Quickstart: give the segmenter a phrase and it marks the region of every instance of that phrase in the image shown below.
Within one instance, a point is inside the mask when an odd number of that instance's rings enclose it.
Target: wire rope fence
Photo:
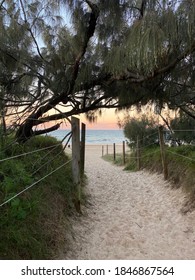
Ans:
[[[69,160],[69,161],[64,163],[64,164],[61,165],[57,168],[41,178],[35,182],[28,186],[24,189],[16,194],[12,197],[8,199],[2,203],[1,202],[0,207],[8,203],[14,199],[16,198],[23,193],[27,191],[31,188],[33,187],[45,179],[57,171],[71,162],[73,160]]]
[[[168,174],[167,155],[170,154],[175,157],[180,157],[189,161],[190,162],[195,162],[195,156],[190,157],[182,154],[180,147],[187,145],[186,143],[182,144],[176,142],[178,145],[177,152],[173,150],[172,146],[176,146],[175,144],[171,145],[170,141],[167,140],[167,131],[161,125],[158,130],[151,134],[141,138],[137,137],[137,141],[134,144],[134,148],[130,148],[126,140],[121,143],[114,143],[111,145],[102,145],[102,156],[110,156],[113,162],[117,162],[118,158],[120,159],[120,163],[124,164],[133,160],[136,164],[136,170],[140,170],[142,163],[142,159],[149,157],[156,153],[160,153],[160,157],[162,162],[162,167],[164,175],[164,180],[168,179]],[[173,130],[172,135],[175,131],[185,133],[194,132],[195,134],[195,130],[191,129],[181,130]],[[187,144],[194,149],[194,141],[190,141],[192,142]],[[144,139],[150,140],[144,145],[142,144]],[[152,149],[154,147],[157,149]],[[150,141],[151,138],[151,143]]]
[[[167,152],[177,156],[180,157],[187,159],[191,161],[195,162],[195,158],[191,158],[183,155],[181,154],[179,154],[169,150],[167,150]]]
[[[22,194],[28,191],[53,174],[64,167],[72,163],[71,165],[73,182],[75,189],[73,192],[79,206],[78,209],[80,212],[80,185],[81,177],[84,173],[84,166],[85,156],[84,152],[85,144],[85,124],[82,124],[82,143],[80,143],[80,123],[79,119],[72,117],[71,123],[72,125],[71,131],[65,135],[61,141],[56,144],[41,148],[30,151],[24,152],[14,155],[0,159],[0,164],[1,164],[7,161],[16,160],[23,157],[37,153],[40,157],[32,163],[33,166],[31,176],[32,178],[36,178],[36,174],[42,169],[46,170],[46,174],[42,174],[41,178],[38,179],[34,182],[28,185],[21,190],[14,194],[9,197],[5,197],[4,201],[0,202],[0,207],[4,206]],[[61,164],[56,168],[52,170],[47,170],[46,167],[47,166],[51,168],[50,164],[64,152],[72,138],[72,152],[71,159],[66,160],[63,164]],[[1,157],[6,150],[6,146],[1,154]],[[57,150],[60,146],[64,146],[59,151]],[[41,152],[49,150],[44,154],[40,154]],[[12,144],[16,143],[15,139]],[[66,140],[65,144],[62,143]],[[9,148],[12,146],[9,144]],[[79,162],[82,158],[81,163]]]
[[[46,147],[34,150],[29,152],[23,153],[13,156],[5,158],[0,160],[0,163],[7,162],[5,161],[15,160],[19,158],[34,154],[35,153],[39,153],[43,151],[45,151],[49,149],[50,151],[43,156],[40,157],[39,160],[35,162],[35,163],[37,167],[38,161],[42,161],[44,160],[44,164],[39,162],[40,166],[33,172],[32,171],[31,177],[34,178],[34,176],[39,170],[45,166],[50,164],[51,160],[52,161],[64,151],[68,144],[68,143],[73,134],[70,133],[66,135],[60,143]],[[5,200],[4,202],[0,204],[0,207],[3,206],[11,201],[23,193],[35,186],[39,183],[45,179],[49,176],[50,176],[57,171],[68,164],[72,161],[72,159],[65,162],[55,169],[49,172],[45,172],[47,173],[39,179],[34,182],[28,186],[27,186],[22,190],[18,192],[10,198]],[[61,151],[55,155],[51,157],[50,158],[50,159],[45,161],[45,158],[54,151],[57,147],[61,146],[63,141],[68,137],[69,134],[69,137],[65,145]]]

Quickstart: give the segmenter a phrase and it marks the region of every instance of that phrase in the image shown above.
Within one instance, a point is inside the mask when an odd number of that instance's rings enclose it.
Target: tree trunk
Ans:
[[[61,123],[55,125],[46,129],[41,130],[33,131],[32,126],[33,128],[33,124],[29,121],[28,123],[28,121],[23,125],[21,125],[16,134],[16,138],[19,143],[23,143],[25,142],[32,137],[37,135],[41,135],[47,133],[57,130],[60,126]]]
[[[3,129],[3,133],[6,134],[6,130],[7,131],[5,118],[6,117],[2,116],[2,123]]]
[[[19,143],[23,143],[25,142],[33,136],[33,132],[32,127],[33,127],[32,122],[31,122],[27,120],[25,123],[20,126],[16,133],[16,138]]]
[[[17,137],[18,142],[23,143],[27,141],[30,138],[35,135],[42,134],[44,130],[35,132],[33,131],[33,127],[41,123],[40,118],[51,109],[53,108],[61,102],[65,104],[69,101],[69,97],[74,91],[75,85],[78,75],[81,61],[86,52],[89,41],[95,32],[96,24],[99,14],[99,10],[97,6],[90,1],[86,0],[86,3],[90,6],[91,10],[89,21],[88,25],[86,26],[85,35],[84,33],[83,43],[75,59],[69,79],[69,85],[68,90],[63,91],[60,95],[53,96],[46,105],[40,107],[27,118],[24,122],[19,128],[16,134],[16,139]],[[57,129],[58,124],[57,126],[53,126],[52,130]]]

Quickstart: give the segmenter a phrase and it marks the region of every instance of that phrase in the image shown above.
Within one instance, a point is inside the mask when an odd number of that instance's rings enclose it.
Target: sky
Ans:
[[[138,113],[136,109],[128,110],[128,112],[124,110],[116,113],[114,109],[106,109],[102,110],[102,115],[98,117],[96,121],[92,123],[89,122],[86,117],[85,114],[77,115],[75,117],[79,118],[81,123],[82,122],[86,124],[86,129],[91,130],[119,130],[121,129],[118,124],[119,121],[123,121],[127,116],[138,118],[145,114],[149,117],[153,116],[154,117],[155,117],[157,123],[163,125],[164,123],[160,116],[155,114],[153,106],[147,107],[148,106],[143,106],[142,108],[142,112]],[[167,109],[168,108],[165,108],[162,113],[165,119],[169,120],[170,118],[174,118],[175,116],[175,112]],[[43,129],[48,128],[55,124],[60,123],[60,119],[59,121],[46,123],[42,125],[39,126],[39,129]],[[70,124],[68,121],[64,121],[61,125],[59,129],[70,129]],[[51,112],[54,113],[56,112]]]
[[[98,117],[96,121],[92,123],[88,121],[85,114],[75,115],[75,117],[79,118],[81,122],[85,123],[88,130],[117,130],[121,129],[118,124],[119,121],[123,121],[127,115],[127,111],[123,110],[119,112],[116,113],[116,109],[103,109],[102,111],[102,115]],[[157,118],[154,113],[154,109],[148,110],[147,106],[142,108],[142,113],[138,114],[137,110],[135,108],[131,110],[128,110],[128,114],[132,117],[137,117],[143,115],[141,114],[146,114],[149,116],[153,115]],[[55,124],[60,123],[60,119],[59,121],[46,123],[44,125],[40,125],[40,128],[46,128],[50,127]],[[70,128],[70,124],[66,119],[61,125],[59,129],[68,129]],[[51,110],[51,114],[55,113],[59,113],[58,112]],[[160,120],[157,121],[160,122]]]
[[[85,115],[83,114],[79,116],[75,116],[79,118],[81,122],[85,123],[87,127],[87,129],[94,130],[117,130],[119,129],[118,122],[118,118],[123,118],[123,113],[121,112],[116,114],[115,111],[115,109],[104,109],[101,116],[98,116],[97,120],[93,123],[91,123],[87,120]],[[62,126],[61,124],[61,129],[65,129],[69,127],[69,124],[67,127],[64,123]]]
[[[128,114],[125,110],[115,113],[115,109],[104,109],[101,116],[98,116],[97,121],[93,123],[90,123],[86,118],[84,114],[77,116],[80,120],[82,122],[86,124],[88,130],[118,130],[122,128],[119,128],[118,121],[123,121],[127,115],[137,118],[144,114],[145,114],[149,117],[153,117],[155,118],[157,123],[163,125],[164,123],[162,119],[157,115],[154,113],[154,109],[153,106],[143,106],[142,108],[142,112],[138,113],[136,109],[128,110]],[[162,116],[163,115],[165,119],[174,118],[175,116],[175,112],[167,109],[166,107],[162,112]],[[68,128],[62,126],[61,129],[66,128]]]

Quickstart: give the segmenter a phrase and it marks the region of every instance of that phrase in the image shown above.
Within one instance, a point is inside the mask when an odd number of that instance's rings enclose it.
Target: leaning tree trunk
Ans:
[[[33,136],[33,120],[32,122],[29,118],[21,125],[20,126],[16,133],[16,138],[19,143],[23,143],[25,142]]]
[[[57,124],[53,126],[46,129],[35,131],[33,131],[32,126],[30,123],[27,122],[23,125],[21,125],[16,134],[17,141],[20,143],[24,143],[25,142],[29,139],[34,136],[39,135],[45,134],[58,129],[60,126],[60,124]]]
[[[68,96],[74,92],[75,83],[77,79],[80,67],[80,63],[86,52],[89,40],[94,34],[98,17],[99,15],[99,10],[97,6],[90,1],[86,0],[86,3],[90,6],[91,10],[89,21],[84,34],[83,43],[76,57],[72,66],[72,72],[69,78],[68,90],[63,92],[59,95],[54,95],[49,102],[45,105],[40,107],[26,119],[23,123],[19,128],[16,134],[16,138],[19,143],[23,143],[33,136],[42,134],[59,128],[59,124],[51,127],[49,129],[37,131],[33,131],[33,127],[39,124],[41,124],[41,120],[42,116],[61,102],[65,105],[68,101]]]

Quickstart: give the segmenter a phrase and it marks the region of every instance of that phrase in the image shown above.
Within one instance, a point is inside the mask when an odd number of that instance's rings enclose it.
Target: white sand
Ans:
[[[123,171],[123,168],[115,166],[101,159],[101,146],[88,146],[86,150],[86,171],[88,178],[87,193],[89,196],[89,203],[82,208],[83,216],[78,215],[72,219],[73,229],[74,235],[71,241],[72,243],[69,251],[61,255],[60,258],[71,259],[178,259],[195,259],[195,211],[187,214],[183,216],[180,210],[185,199],[184,194],[179,189],[171,189],[168,183],[164,181],[161,175],[153,174],[144,171],[136,172],[129,172]]]

